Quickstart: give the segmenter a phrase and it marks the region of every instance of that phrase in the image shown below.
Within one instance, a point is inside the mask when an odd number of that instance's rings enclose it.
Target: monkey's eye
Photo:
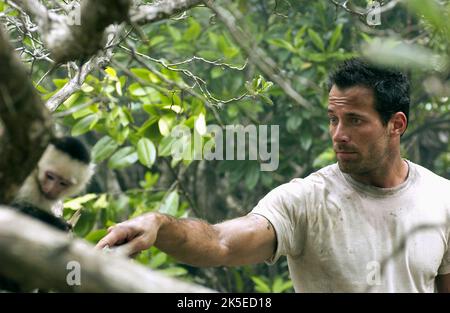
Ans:
[[[53,181],[55,178],[52,174],[48,173],[46,173],[46,178]]]
[[[63,187],[67,187],[70,185],[66,182],[61,181],[59,184],[61,184],[59,185]]]

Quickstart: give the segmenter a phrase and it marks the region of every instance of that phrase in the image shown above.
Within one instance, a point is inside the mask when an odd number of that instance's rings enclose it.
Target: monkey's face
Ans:
[[[52,171],[48,170],[42,173],[39,178],[40,189],[42,193],[47,199],[52,200],[56,200],[62,197],[72,185],[70,181]]]

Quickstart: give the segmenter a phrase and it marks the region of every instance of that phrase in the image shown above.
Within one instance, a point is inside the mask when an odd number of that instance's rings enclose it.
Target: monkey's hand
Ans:
[[[108,247],[114,248],[114,249],[118,254],[131,256],[135,255],[141,251],[150,248],[155,242],[160,225],[157,217],[155,214],[149,213],[118,224],[109,228],[108,230],[108,234],[97,243],[96,248],[101,249]]]

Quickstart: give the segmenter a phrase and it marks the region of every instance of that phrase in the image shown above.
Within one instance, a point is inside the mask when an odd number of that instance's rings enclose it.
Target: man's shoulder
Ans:
[[[421,182],[425,185],[429,186],[433,186],[433,188],[446,188],[446,189],[450,188],[450,180],[447,179],[418,164],[408,161],[408,162],[413,168],[417,174],[418,177]]]
[[[336,180],[335,176],[339,174],[337,164],[332,164],[310,174],[304,178],[295,178],[273,189],[262,199],[258,205],[261,206],[267,205],[264,203],[274,203],[297,207],[301,204],[302,205],[319,201],[319,197],[324,194],[325,190],[334,190],[329,184],[333,184],[333,180]]]
[[[325,181],[333,180],[339,178],[340,178],[340,172],[337,163],[336,163],[329,165],[322,168],[314,172],[313,172],[304,178],[295,178],[290,181],[290,183],[303,183],[312,184],[319,183],[319,184],[327,182]]]
[[[341,184],[343,179],[342,175],[339,170],[337,163],[335,163],[324,167],[316,171],[311,173],[303,178],[295,178],[284,184],[284,188],[291,189],[315,192],[319,191],[319,190],[328,188],[332,185],[337,183]]]

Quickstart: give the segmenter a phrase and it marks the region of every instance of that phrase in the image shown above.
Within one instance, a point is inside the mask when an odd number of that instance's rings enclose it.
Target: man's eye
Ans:
[[[361,124],[362,120],[358,118],[353,118],[352,117],[351,122],[353,125],[357,125]]]
[[[329,117],[329,122],[332,124],[336,124],[338,120],[337,119],[336,117]]]

